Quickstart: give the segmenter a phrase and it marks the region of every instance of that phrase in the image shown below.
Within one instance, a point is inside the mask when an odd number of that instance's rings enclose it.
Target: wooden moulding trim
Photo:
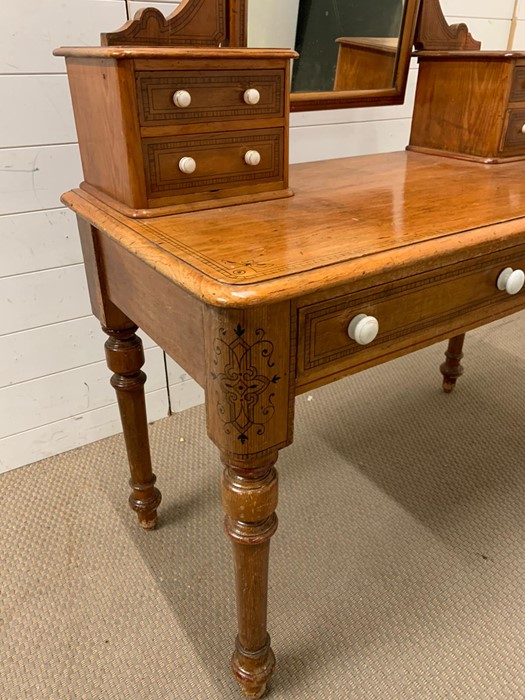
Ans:
[[[272,303],[301,297],[345,285],[345,289],[355,291],[388,282],[490,253],[505,247],[510,248],[522,243],[525,220],[521,218],[452,234],[396,249],[394,253],[390,250],[361,258],[330,264],[296,274],[282,275],[266,281],[249,284],[231,284],[218,281],[140,235],[140,223],[131,221],[82,190],[74,190],[64,194],[61,199],[66,206],[176,284],[209,305],[225,308],[246,308],[264,303]]]
[[[423,50],[421,51],[415,51],[413,55],[420,59],[428,58],[433,60],[436,59],[474,60],[501,59],[511,60],[517,58],[525,58],[525,52],[521,51],[435,51]]]
[[[235,195],[215,199],[190,201],[186,203],[161,206],[151,208],[133,209],[115,199],[88,183],[84,182],[79,187],[100,200],[110,207],[127,217],[135,219],[146,219],[170,215],[201,211],[239,205],[286,198],[293,196],[293,191],[289,188],[282,188],[281,184],[277,182],[275,186],[281,189]],[[201,196],[196,193],[196,197]]]
[[[474,39],[470,33],[465,23],[449,25],[444,16],[439,0],[424,0],[421,7],[414,43],[417,50],[468,50],[479,51],[482,43]]]
[[[387,88],[389,89],[344,91],[339,92],[301,93],[292,93],[290,97],[290,112],[302,111],[333,109],[346,107],[375,106],[401,104],[404,100],[404,95],[400,94],[395,88]]]
[[[136,13],[133,18],[116,31],[101,34],[101,42],[102,46],[121,45],[160,45],[164,46],[178,44],[208,45],[217,46],[228,42],[230,29],[227,4],[226,0],[217,0],[213,3],[202,0],[182,0],[179,6],[166,18],[158,9],[151,7],[143,8]]]
[[[133,18],[116,31],[101,34],[101,44],[105,46],[116,45],[180,45],[201,46],[205,45],[216,46],[245,46],[247,42],[247,0],[181,0],[179,5],[166,19],[158,9],[147,7],[138,11]]]
[[[171,47],[61,47],[54,50],[53,55],[57,56],[85,58],[138,59],[156,58],[179,59],[243,59],[249,61],[256,59],[289,59],[298,58],[298,53],[288,49],[254,49],[241,47],[237,48],[195,48]]]
[[[455,152],[414,145],[408,145],[405,150],[422,153],[435,156],[447,157],[459,160],[476,162],[488,165],[494,165],[525,160],[525,154],[520,155],[500,156],[481,156],[471,155],[464,153]]]

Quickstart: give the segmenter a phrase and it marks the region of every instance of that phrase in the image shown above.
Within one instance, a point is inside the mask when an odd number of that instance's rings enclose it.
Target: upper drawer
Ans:
[[[509,100],[511,102],[520,102],[525,101],[525,65],[519,64],[515,66],[513,73],[512,82]]]
[[[270,70],[248,71],[162,71],[137,73],[137,91],[140,124],[144,126],[175,124],[215,122],[234,120],[244,120],[252,118],[284,118],[284,70]],[[177,107],[174,102],[174,94],[183,90],[191,95],[191,103],[186,107]],[[260,96],[257,104],[248,104],[245,100],[246,90],[256,90]]]

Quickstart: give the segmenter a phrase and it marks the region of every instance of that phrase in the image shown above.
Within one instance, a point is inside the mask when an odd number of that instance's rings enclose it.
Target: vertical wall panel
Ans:
[[[114,30],[126,21],[125,3],[119,0],[55,0],[3,0],[1,11],[2,23],[0,47],[0,74],[43,73],[64,73],[64,59],[52,56],[53,50],[59,46],[98,45],[100,32]]]
[[[2,243],[2,256],[0,256],[0,278],[7,276],[65,266],[82,262],[81,248],[77,231],[76,219],[73,213],[65,209],[54,209],[0,217],[0,239]]]

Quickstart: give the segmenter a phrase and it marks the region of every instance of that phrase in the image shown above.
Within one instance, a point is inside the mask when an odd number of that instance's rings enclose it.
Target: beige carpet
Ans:
[[[295,444],[280,454],[280,527],[272,543],[270,626],[278,666],[268,694],[269,699],[436,700],[522,700],[525,696],[525,471],[523,462],[525,313],[470,334],[466,341],[465,375],[452,396],[441,394],[438,368],[444,349],[442,344],[319,390],[297,400]],[[206,439],[202,407],[156,423],[151,429],[158,484],[163,493],[160,528],[151,534],[141,531],[127,505],[127,467],[121,435],[1,476],[2,514],[0,525],[0,699],[5,700],[219,700],[240,697],[227,669],[234,633],[234,605],[229,544],[222,531],[218,484],[220,471],[216,452]]]

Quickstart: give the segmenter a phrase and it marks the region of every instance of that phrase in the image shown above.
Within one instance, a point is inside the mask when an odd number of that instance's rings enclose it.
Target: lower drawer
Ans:
[[[387,360],[503,316],[525,307],[525,288],[514,295],[497,288],[497,280],[504,268],[525,269],[525,245],[508,250],[388,284],[351,294],[341,295],[315,303],[299,306],[298,313],[297,385],[300,392],[302,384],[307,388],[324,383],[329,376],[337,377]],[[373,317],[378,323],[378,334],[369,344],[361,345],[349,337],[348,328],[351,320],[361,314]]]
[[[252,192],[259,184],[267,187],[269,183],[282,183],[284,179],[284,130],[280,128],[246,130],[241,132],[144,139],[142,143],[145,168],[147,193],[151,205],[157,204],[159,200],[174,197],[178,202],[197,194],[201,200],[204,193],[216,196],[222,192],[228,195]],[[184,172],[181,163],[183,159],[190,163],[189,172]],[[249,153],[256,154],[253,162],[249,163]]]
[[[505,154],[518,155],[525,154],[525,109],[521,108],[509,110],[507,114],[502,141],[501,152]]]

